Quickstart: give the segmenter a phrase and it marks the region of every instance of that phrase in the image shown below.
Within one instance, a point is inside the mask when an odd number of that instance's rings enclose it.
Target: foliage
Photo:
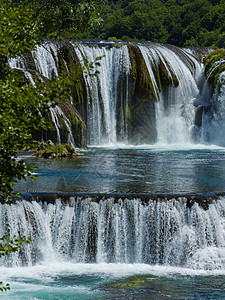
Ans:
[[[104,20],[99,28],[92,30],[91,38],[96,38],[107,39],[110,37],[116,37],[117,39],[138,41],[142,40],[163,43],[169,43],[180,47],[187,46],[210,46],[225,47],[225,40],[224,36],[225,26],[225,2],[222,0],[215,1],[211,0],[134,0],[130,1],[118,0],[108,0],[107,4],[103,5],[100,13]]]
[[[148,41],[173,44],[180,47],[187,46],[210,46],[225,47],[225,40],[224,36],[225,26],[225,2],[221,0],[130,0],[88,0],[84,1],[66,0],[8,0],[13,3],[17,2],[25,4],[31,10],[35,7],[34,12],[30,12],[30,16],[34,24],[38,21],[42,28],[40,38],[60,37],[72,39],[107,39],[137,41]]]
[[[34,23],[39,22],[42,24],[42,31],[39,31],[39,37],[44,39],[49,38],[68,38],[66,37],[78,38],[80,33],[84,33],[88,30],[97,26],[102,22],[102,19],[99,17],[98,10],[101,4],[104,3],[104,0],[87,0],[83,1],[71,0],[8,0],[13,4],[18,3],[22,5],[35,10],[30,16],[30,20]]]
[[[5,80],[0,80],[1,93],[0,98],[0,167],[1,171],[0,176],[0,190],[8,200],[11,195],[14,183],[23,178],[26,180],[27,176],[32,180],[34,179],[32,175],[33,169],[22,160],[17,160],[16,158],[18,149],[28,150],[35,147],[36,143],[33,141],[32,132],[44,129],[48,129],[49,125],[45,117],[50,106],[54,105],[54,101],[62,99],[67,96],[68,97],[70,82],[70,78],[66,78],[60,77],[46,85],[44,82],[37,82],[35,87],[30,84],[20,86],[19,81],[13,73],[8,73]]]
[[[21,249],[21,245],[24,243],[30,244],[31,242],[31,238],[29,237],[26,239],[22,239],[24,238],[14,236],[12,240],[10,240],[8,236],[4,236],[0,238],[0,258],[9,254],[10,253],[16,252]]]
[[[47,85],[43,80],[37,80],[33,86],[24,76],[21,79],[21,74],[11,70],[8,64],[9,60],[32,50],[39,44],[39,39],[44,37],[55,36],[59,37],[65,28],[76,30],[93,26],[95,20],[98,22],[94,16],[96,5],[96,1],[90,1],[79,3],[75,6],[69,1],[56,1],[52,0],[46,1],[28,1],[2,0],[0,4],[0,190],[3,201],[11,200],[11,195],[13,191],[13,185],[19,180],[29,178],[34,180],[32,174],[33,168],[20,159],[17,159],[17,151],[20,149],[28,150],[36,146],[32,136],[32,132],[42,129],[48,129],[50,125],[46,120],[46,115],[50,107],[54,105],[56,100],[61,101],[66,98],[69,98],[69,94],[72,82],[77,80],[77,74],[72,72],[70,76],[63,74],[55,80],[50,80]],[[0,239],[0,257],[19,250],[23,242],[30,243],[30,237],[25,240],[20,237],[15,237],[11,241],[6,235]],[[6,291],[10,289],[8,284],[4,286],[0,281],[0,291]],[[71,150],[67,145],[67,151]]]
[[[10,285],[8,284],[7,283],[4,287],[2,280],[0,283],[0,291],[5,291],[10,290]]]
[[[32,137],[32,132],[43,129],[47,130],[50,125],[46,120],[46,116],[51,106],[55,105],[56,100],[61,101],[68,97],[73,80],[77,81],[77,74],[72,72],[68,78],[68,74],[63,73],[57,79],[49,81],[47,85],[43,80],[36,80],[33,84],[18,72],[11,70],[8,63],[10,59],[17,57],[23,54],[28,53],[38,45],[41,38],[58,37],[63,36],[63,32],[72,30],[76,32],[90,28],[99,23],[100,19],[97,18],[96,9],[102,1],[94,0],[79,1],[59,0],[1,0],[0,5],[0,187],[1,199],[4,201],[11,200],[11,195],[13,191],[13,185],[19,180],[29,178],[34,180],[32,174],[33,168],[25,163],[22,159],[17,158],[17,151],[20,149],[28,150],[32,148],[36,145]],[[19,250],[22,243],[31,243],[30,237],[25,240],[19,236],[10,241],[7,236],[3,236],[0,240],[0,257]],[[9,285],[4,286],[0,281],[0,291],[5,291],[10,289]]]

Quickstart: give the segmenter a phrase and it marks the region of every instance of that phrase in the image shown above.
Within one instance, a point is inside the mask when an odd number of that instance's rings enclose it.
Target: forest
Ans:
[[[131,1],[127,0],[107,0],[101,7],[100,16],[103,20],[99,27],[79,36],[78,38],[97,39],[116,39],[132,41],[149,41],[159,43],[166,43],[175,45],[181,47],[207,47],[212,46],[221,48],[225,47],[225,0],[135,0]],[[69,38],[77,38],[77,36],[70,34],[65,36]]]
[[[60,33],[60,38],[69,39],[95,39],[131,41],[148,41],[158,43],[163,43],[172,44],[179,47],[214,47],[225,48],[225,0],[96,0],[79,1],[77,0],[33,0],[29,1],[25,0],[8,0],[12,3],[29,4],[36,4],[38,13],[41,11],[48,26],[42,33],[42,38],[56,38]],[[88,31],[86,25],[88,22]]]

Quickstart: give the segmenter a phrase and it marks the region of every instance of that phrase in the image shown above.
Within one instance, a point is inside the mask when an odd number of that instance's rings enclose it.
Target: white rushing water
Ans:
[[[66,42],[64,46],[72,44],[80,63],[84,68],[84,79],[87,91],[82,107],[75,107],[81,112],[87,126],[86,141],[89,146],[114,146],[146,143],[164,145],[178,145],[182,147],[186,144],[215,144],[221,146],[225,146],[224,137],[224,76],[222,73],[212,97],[210,87],[204,75],[204,67],[196,57],[194,52],[189,49],[181,49],[171,46],[149,43],[139,43],[135,45],[142,55],[151,79],[156,99],[146,100],[133,98],[132,71],[132,65],[129,50],[129,44],[101,43],[82,43]],[[47,42],[32,52],[32,62],[37,72],[48,79],[56,78],[60,73],[60,62],[68,69],[68,61],[59,56],[61,45],[54,42]],[[68,117],[59,107],[51,108],[51,116],[56,131],[58,143],[62,141],[62,122],[66,126],[68,134],[68,143],[74,144],[72,128]],[[34,84],[34,82],[25,57],[19,57],[10,61],[10,66],[23,71],[26,77]],[[163,84],[160,88],[157,76],[157,68],[160,73],[160,65],[166,70],[170,83]],[[86,67],[86,62],[91,63],[93,67],[91,74],[98,72],[95,76],[90,76]],[[146,136],[146,140],[139,139],[139,132],[141,136]],[[174,76],[178,79],[178,87],[174,82]],[[146,105],[140,106],[146,101],[151,101]],[[221,61],[215,68],[225,62]]]
[[[22,201],[12,205],[0,205],[1,237],[7,233],[12,237],[21,233],[25,236],[32,236],[32,245],[26,245],[20,253],[13,253],[6,259],[1,259],[1,265],[14,267],[19,266],[30,266],[42,263],[53,264],[59,262],[108,264],[113,263],[160,265],[179,267],[200,270],[225,270],[225,206],[223,197],[209,205],[209,209],[205,210],[195,203],[191,209],[187,208],[187,198],[182,198],[165,201],[156,201],[150,200],[146,203],[142,203],[140,199],[126,200],[116,202],[113,198],[95,203],[91,198],[79,199],[70,198],[68,202],[57,200],[55,204],[44,204],[33,202]]]
[[[165,47],[165,46],[158,45],[153,47],[145,47],[141,46],[140,48],[145,59],[151,78],[154,78],[153,83],[156,93],[158,96],[158,103],[156,103],[156,116],[157,138],[157,143],[174,144],[184,144],[192,141],[191,131],[194,123],[195,113],[193,102],[199,94],[199,90],[197,85],[197,81],[201,73],[201,66],[193,57],[183,50],[183,56],[182,58],[175,52]],[[156,80],[152,69],[155,61],[158,65],[160,60],[167,71],[169,78],[170,76],[172,82],[174,73],[180,84],[176,87],[170,85],[160,91],[156,83]],[[187,56],[186,60],[183,58]]]
[[[118,114],[118,108],[117,106],[120,99],[121,116],[123,113],[123,106],[128,100],[128,92],[125,93],[125,98],[123,98],[124,94],[118,94],[118,88],[122,81],[124,75],[127,77],[130,71],[130,61],[128,49],[126,45],[118,47],[104,47],[97,45],[92,46],[79,44],[75,48],[77,55],[80,60],[81,64],[83,64],[83,57],[87,58],[89,63],[92,62],[100,62],[100,66],[94,64],[93,73],[97,71],[100,73],[96,76],[92,77],[89,76],[85,77],[88,93],[87,106],[88,110],[87,115],[88,141],[89,144],[100,144],[117,143],[117,134],[116,130]],[[126,139],[126,125],[124,125],[122,134],[125,141]],[[123,92],[123,89],[127,90],[128,86],[123,86],[119,89]],[[102,58],[98,61],[96,61],[97,58]],[[121,122],[125,123],[123,119]]]
[[[53,43],[44,43],[44,45],[39,47],[36,47],[36,49],[32,51],[32,54],[36,68],[37,71],[44,76],[49,79],[51,79],[58,76],[58,59],[57,46]]]
[[[202,123],[202,127],[200,133],[200,138],[203,143],[211,143],[225,147],[225,138],[224,140],[225,132],[225,124],[224,120],[225,110],[225,72],[222,72],[219,77],[213,94],[211,99],[208,100],[208,105],[204,108],[203,112]],[[207,99],[207,97],[204,92],[203,97]]]
[[[167,144],[181,144],[193,142],[192,136],[195,118],[195,111],[194,102],[199,96],[200,91],[198,85],[199,80],[203,75],[203,69],[201,65],[193,55],[187,51],[179,49],[171,49],[163,45],[151,44],[149,45],[143,44],[138,45],[141,51],[150,75],[157,100],[155,104],[155,110],[145,112],[152,118],[152,114],[156,120],[157,142]],[[82,64],[83,57],[87,58],[89,62],[94,62],[98,56],[103,58],[100,61],[101,67],[97,66],[95,70],[101,72],[95,77],[86,76],[86,82],[88,89],[88,98],[87,129],[88,137],[87,141],[89,145],[108,145],[117,144],[121,142],[128,143],[127,128],[130,120],[124,120],[124,114],[123,110],[129,107],[129,100],[130,90],[129,81],[131,70],[131,63],[127,44],[118,48],[112,45],[108,46],[78,44],[75,48],[77,54]],[[163,86],[161,91],[158,85],[156,76],[153,69],[158,66],[162,62],[172,82],[174,73],[180,84],[176,87],[171,85]],[[122,128],[120,133],[117,132],[117,125]],[[147,130],[151,133],[151,127]]]

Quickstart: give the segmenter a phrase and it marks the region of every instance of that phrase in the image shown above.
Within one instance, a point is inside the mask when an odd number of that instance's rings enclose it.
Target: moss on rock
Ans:
[[[179,86],[179,81],[177,77],[169,65],[166,61],[164,63],[160,58],[158,67],[159,71],[159,74],[162,86],[163,85],[171,85],[175,87]]]
[[[156,138],[156,133],[154,124],[154,102],[157,101],[157,96],[156,96],[152,80],[150,75],[144,58],[141,51],[138,46],[132,43],[128,43],[128,47],[131,65],[131,69],[129,78],[128,89],[129,92],[128,99],[126,106],[123,107],[123,111],[126,115],[120,120],[126,122],[125,127],[127,131],[128,135],[128,140],[132,143],[151,143],[155,142]],[[120,85],[120,90],[123,88],[124,84]],[[149,112],[153,117],[153,118],[149,118]]]
[[[81,153],[77,153],[73,147],[71,145],[67,144],[56,144],[56,145],[52,142],[51,141],[47,143],[40,143],[39,147],[37,150],[36,156],[40,158],[45,158],[52,159],[66,157],[80,156],[82,155]]]
[[[80,105],[83,103],[87,93],[86,88],[86,87],[83,76],[83,71],[79,60],[76,53],[73,45],[69,42],[63,41],[60,45],[58,52],[59,69],[59,73],[63,72],[67,72],[71,75],[73,76],[73,85],[71,89],[71,94],[73,98],[75,105]]]
[[[128,46],[129,48],[129,52],[131,63],[131,76],[133,80],[133,92],[136,96],[140,96],[141,98],[151,100],[151,101],[156,100],[156,97],[151,78],[149,73],[143,56],[139,48],[134,44],[130,43]]]
[[[21,87],[29,83],[29,81],[26,77],[23,71],[19,69],[13,69],[12,71],[15,76],[18,83],[20,87]]]
[[[225,71],[225,50],[223,49],[218,49],[214,51],[213,51],[208,54],[204,60],[205,69],[205,73],[206,77],[207,78],[209,83],[215,88],[219,77],[221,73]]]
[[[124,289],[137,287],[141,286],[150,281],[159,277],[152,275],[148,274],[150,275],[147,275],[133,276],[126,279],[117,281],[117,282],[105,285],[105,288],[108,289],[108,288],[113,289]]]

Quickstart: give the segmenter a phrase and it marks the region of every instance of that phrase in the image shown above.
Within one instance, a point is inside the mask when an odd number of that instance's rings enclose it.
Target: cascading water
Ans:
[[[225,146],[225,142],[224,138],[225,134],[224,116],[225,112],[225,72],[222,72],[219,77],[215,88],[212,97],[206,102],[207,106],[203,106],[202,119],[202,124],[200,132],[200,138],[203,143],[210,143],[222,146]],[[217,65],[215,68],[219,66]],[[208,97],[203,97],[206,98]]]
[[[58,60],[57,46],[53,43],[46,43],[42,46],[38,47],[34,50],[32,52],[32,56],[34,60],[36,69],[39,73],[46,77],[46,78],[51,79],[58,76],[58,72],[57,63],[58,63],[57,58]]]
[[[144,57],[150,74],[153,80],[153,84],[157,97],[158,102],[155,104],[156,108],[156,116],[157,142],[160,143],[170,144],[177,143],[182,144],[192,141],[191,130],[194,124],[195,112],[193,104],[194,99],[198,96],[199,92],[197,84],[197,79],[201,73],[201,69],[200,65],[194,57],[184,50],[179,54],[164,46],[158,45],[149,46],[140,46],[143,56]],[[158,65],[162,64],[166,71],[171,82],[171,85],[164,86],[163,85],[160,92],[153,70],[154,64]],[[176,85],[173,78],[174,74],[179,86],[174,86]]]
[[[198,80],[202,73],[202,67],[195,57],[188,51],[177,49],[171,49],[165,46],[153,44],[138,44],[137,46],[141,51],[153,84],[154,93],[156,97],[155,109],[145,112],[152,118],[156,120],[157,142],[166,144],[192,142],[192,130],[194,125],[195,115],[195,109],[193,103],[199,93]],[[130,110],[137,105],[136,103],[130,104],[130,96],[132,88],[129,83],[131,76],[131,59],[129,51],[129,45],[121,45],[117,47],[113,44],[109,46],[93,45],[79,45],[75,48],[80,61],[85,57],[90,61],[94,61],[98,57],[103,57],[100,62],[101,66],[97,68],[100,73],[96,78],[87,77],[86,82],[88,89],[88,106],[87,121],[88,143],[89,145],[117,143],[121,140],[129,143],[128,136],[128,132],[129,122],[132,123],[132,118],[125,120],[123,116],[130,115],[122,110]],[[170,83],[159,85],[156,76],[156,72],[160,72],[160,64],[162,64],[169,79]],[[117,131],[118,122],[121,128],[120,136]],[[136,111],[136,115],[140,114],[139,119],[141,119],[143,112]],[[147,135],[151,135],[151,128],[147,128]],[[118,90],[120,82],[126,83]],[[117,103],[121,103],[121,109],[119,109]],[[176,78],[177,82],[173,83],[174,77]],[[136,137],[137,143],[141,143]],[[124,82],[121,78],[126,78]],[[138,126],[133,123],[132,126]],[[118,99],[122,96],[122,100]]]
[[[215,200],[206,211],[196,203],[190,208],[187,207],[187,199],[183,197],[169,200],[151,200],[144,202],[138,198],[134,199],[116,200],[112,197],[107,200],[100,200],[98,204],[91,197],[83,198],[76,197],[66,201],[56,200],[55,204],[51,204],[23,201],[10,205],[0,205],[1,219],[1,236],[7,233],[12,237],[20,232],[27,236],[32,236],[32,245],[26,245],[21,252],[13,254],[2,263],[13,266],[30,265],[43,262],[68,261],[75,263],[143,263],[153,265],[157,264],[184,267],[195,269],[219,270],[225,268],[225,233],[224,221],[225,209],[224,198]]]
[[[117,131],[117,125],[119,114],[117,104],[118,100],[118,86],[121,80],[121,76],[128,76],[130,71],[130,59],[127,45],[122,45],[118,47],[95,45],[81,45],[83,44],[74,47],[82,65],[85,56],[88,60],[88,62],[95,62],[97,58],[100,58],[100,65],[95,66],[93,72],[98,71],[98,75],[94,77],[86,77],[86,83],[88,92],[87,115],[88,140],[88,144],[94,145],[115,143],[118,142]],[[123,140],[127,140],[126,131],[126,125],[123,128]],[[123,103],[128,101],[128,96],[120,102]],[[120,115],[121,113],[123,116],[123,107],[121,107]],[[124,86],[123,89],[128,89],[128,86]],[[119,96],[123,98],[123,93]]]
[[[196,127],[196,106],[201,105],[208,106],[207,99],[208,88],[206,84],[201,96],[199,83],[200,78],[204,78],[203,67],[191,49],[180,49],[175,47],[150,43],[138,43],[138,44],[105,42],[85,43],[65,42],[63,46],[54,42],[47,42],[32,52],[34,67],[37,72],[48,79],[52,79],[60,74],[61,64],[69,72],[68,65],[75,63],[62,55],[63,51],[69,51],[73,48],[78,58],[70,57],[85,68],[86,62],[94,64],[91,73],[99,73],[95,76],[90,76],[89,71],[84,71],[84,83],[87,94],[82,105],[75,107],[81,114],[85,120],[87,129],[86,134],[86,141],[88,145],[116,144],[120,143],[133,144],[153,143],[157,142],[161,144],[180,144],[205,141],[203,137],[205,128],[201,128],[201,135]],[[67,129],[69,142],[74,144],[72,128],[67,113],[53,108],[51,112],[53,122],[56,130],[58,143],[62,140],[61,135],[61,124],[59,119],[65,120],[64,124]],[[26,77],[32,81],[32,74],[29,70],[26,58],[22,57],[10,61],[11,68],[16,68],[24,71]],[[146,95],[144,80],[150,76],[152,87],[147,89],[150,95]],[[136,46],[136,52],[140,51],[139,56],[133,57],[138,54],[129,50]],[[206,124],[203,119],[203,127],[209,127],[212,123]],[[144,73],[143,65],[146,65],[148,74]],[[142,67],[137,68],[141,62]],[[139,136],[145,136],[144,140]],[[152,94],[151,99],[147,98]],[[70,104],[73,105],[73,99]]]
[[[88,196],[77,196],[68,200],[56,200],[51,203],[20,201],[10,204],[0,205],[0,236],[7,235],[11,237],[20,234],[25,237],[31,236],[32,243],[24,246],[20,251],[1,258],[0,267],[4,282],[10,282],[11,286],[17,288],[11,299],[44,299],[56,296],[62,299],[91,299],[93,290],[115,278],[140,274],[148,274],[149,283],[142,299],[149,297],[149,291],[160,291],[158,300],[162,298],[164,282],[167,281],[165,296],[178,299],[186,292],[184,299],[198,299],[202,297],[202,287],[212,283],[218,300],[225,296],[221,286],[221,278],[225,271],[225,197],[205,198],[201,206],[192,196],[158,197],[149,198],[136,196],[110,197],[105,195],[99,198],[90,194]],[[87,141],[88,145],[117,144],[118,142],[143,144],[142,139],[137,137],[136,133],[142,132],[144,124],[144,135],[154,137],[143,142],[167,144],[161,153],[157,147],[147,145],[136,149],[124,150],[87,149],[85,158],[69,160],[46,161],[27,158],[33,163],[37,164],[39,177],[34,185],[18,186],[18,191],[57,191],[142,193],[178,193],[201,192],[205,193],[224,189],[224,150],[204,146],[203,150],[193,151],[167,151],[169,144],[181,144],[193,141],[207,143],[223,144],[224,136],[224,76],[222,72],[212,98],[206,80],[202,89],[199,83],[201,78],[204,82],[203,67],[190,50],[184,50],[173,47],[144,43],[133,44],[132,49],[130,43],[115,45],[115,43],[84,43],[78,44],[67,42],[76,53],[79,63],[84,66],[84,56],[90,62],[95,62],[96,58],[101,57],[100,66],[94,64],[93,72],[99,71],[96,77],[84,77],[87,93],[79,107],[75,107],[75,113],[79,111],[87,124]],[[71,65],[62,53],[62,49],[53,42],[47,42],[47,46],[32,52],[35,68],[42,76],[51,79],[60,73],[60,63],[69,73]],[[70,99],[71,106],[54,108],[51,112],[58,140],[62,141],[62,126],[67,127],[67,138],[72,144],[73,128],[72,119],[67,114],[77,102]],[[25,57],[10,61],[11,66],[24,72],[34,85],[33,74],[29,69]],[[190,294],[199,274],[204,285],[195,287],[199,294]],[[79,289],[79,296],[74,296],[75,287]],[[48,294],[49,288],[53,291],[53,296]],[[147,123],[146,118],[152,118],[152,122]],[[89,281],[95,282],[90,288]],[[129,294],[133,297],[133,288]],[[137,289],[138,293],[145,289]]]

